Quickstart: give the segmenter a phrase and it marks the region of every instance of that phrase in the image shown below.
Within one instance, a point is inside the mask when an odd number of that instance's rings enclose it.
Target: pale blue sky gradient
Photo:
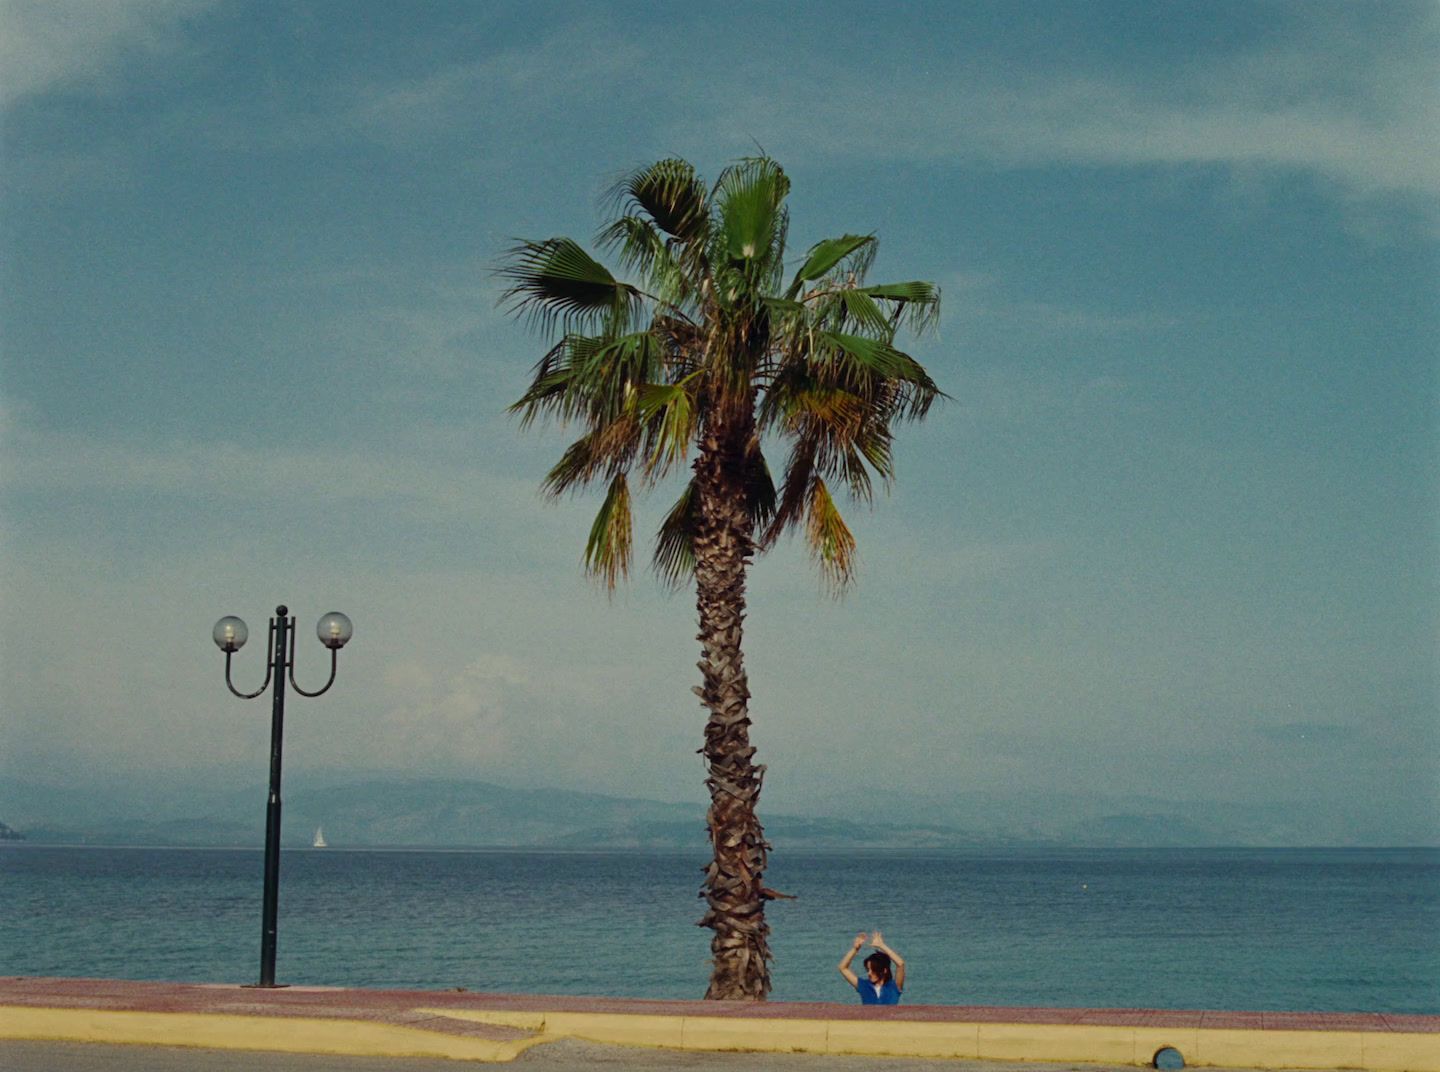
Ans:
[[[892,788],[901,811],[964,823],[969,792],[1002,800],[1071,794],[1192,800],[1253,809],[1282,841],[1438,842],[1436,376],[1440,10],[1432,4],[1015,3],[666,5],[0,0],[4,157],[0,500],[4,773],[38,779],[263,777],[267,713],[226,694],[208,630],[221,614],[241,614],[258,638],[275,603],[289,603],[308,637],[321,612],[344,609],[357,625],[333,694],[292,709],[286,769],[379,769],[700,800],[693,603],[640,574],[612,603],[577,568],[595,501],[544,505],[537,484],[567,439],[506,417],[544,343],[497,310],[496,256],[513,238],[594,234],[601,195],[618,174],[669,153],[688,157],[708,175],[760,146],[790,172],[795,252],[830,234],[874,231],[881,239],[873,279],[934,279],[945,291],[941,332],[913,348],[954,401],[900,434],[895,493],[848,515],[862,545],[860,584],[843,602],[828,602],[799,548],[784,546],[754,569],[747,647],[769,809],[848,812],[867,785]],[[321,648],[301,646],[302,685],[321,675]],[[242,684],[261,673],[253,647],[237,660]],[[660,494],[639,517],[648,532],[671,496]]]

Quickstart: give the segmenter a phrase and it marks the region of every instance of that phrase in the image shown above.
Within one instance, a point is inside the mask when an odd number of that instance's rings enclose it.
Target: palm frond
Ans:
[[[630,498],[627,480],[623,473],[617,473],[612,480],[608,492],[592,526],[585,550],[585,566],[588,573],[604,580],[608,589],[613,591],[619,578],[628,576],[632,539],[632,520]]]
[[[782,365],[763,395],[757,409],[757,426],[763,431],[777,430],[788,435],[800,434],[807,420],[817,419],[831,425],[858,423],[862,418],[866,400],[848,385],[836,382],[836,376],[822,377],[823,367],[798,361],[791,361]]]
[[[867,503],[873,499],[873,487],[867,463],[873,466],[888,486],[891,478],[885,412],[844,390],[819,388],[798,397],[791,423],[804,429],[803,435],[815,443],[813,467],[816,473],[843,481],[854,498]]]
[[[645,429],[647,454],[646,469],[648,476],[657,479],[664,476],[672,466],[684,462],[695,428],[693,401],[684,382],[676,384],[646,384],[637,389],[636,411]]]
[[[669,258],[664,239],[652,223],[635,215],[621,215],[596,234],[596,244],[604,248],[618,251],[623,266],[649,276],[658,260]]]
[[[863,378],[869,376],[896,379],[928,378],[922,367],[910,357],[883,340],[832,331],[821,331],[816,333],[817,338],[827,345],[829,361],[845,364]]]
[[[664,232],[683,242],[692,242],[703,237],[708,224],[709,208],[706,188],[689,162],[676,158],[668,158],[640,168],[621,179],[611,191],[616,200],[639,207]]]
[[[806,308],[802,303],[786,298],[763,295],[760,300],[762,304],[769,312],[773,319],[791,318],[802,316],[806,313]]]
[[[688,482],[680,497],[667,513],[657,533],[653,564],[655,572],[666,586],[672,590],[680,588],[693,574],[696,565],[693,545],[698,523],[698,499],[694,480]]]
[[[811,482],[807,515],[807,542],[828,586],[834,594],[839,594],[852,577],[855,561],[856,540],[841,516],[823,480],[816,476]]]
[[[771,283],[780,266],[788,223],[784,202],[789,190],[789,181],[778,164],[767,158],[759,157],[746,159],[726,169],[717,183],[716,200],[719,206],[720,229],[728,262],[740,268],[751,286]]]
[[[871,296],[857,289],[843,289],[837,293],[848,319],[856,323],[861,329],[874,336],[888,340],[893,336],[893,325],[890,319]]]
[[[627,472],[639,452],[642,442],[642,428],[632,413],[622,413],[613,420],[597,423],[582,437],[570,445],[542,482],[542,492],[555,499],[567,492],[579,490],[601,475],[612,477]]]
[[[642,444],[642,428],[632,412],[626,410],[613,420],[597,426],[591,433],[595,440],[594,449],[598,459],[605,466],[608,476],[628,471]]]
[[[939,288],[932,283],[921,281],[909,281],[900,283],[869,285],[857,288],[862,292],[878,298],[917,303],[938,303],[940,296]]]
[[[918,419],[924,416],[933,402],[942,393],[923,367],[911,357],[883,340],[830,331],[816,332],[816,338],[830,348],[826,360],[840,368],[859,383],[873,389],[875,377],[899,382],[895,408],[898,414],[908,419]]]
[[[704,344],[706,336],[704,329],[689,319],[661,314],[652,319],[650,330],[660,345],[666,380],[676,382],[695,372],[704,359]]]
[[[786,296],[792,299],[799,294],[804,283],[822,278],[848,257],[859,252],[863,255],[850,268],[861,277],[869,266],[869,258],[873,257],[876,241],[873,235],[845,235],[838,238],[823,240],[810,248],[806,260],[797,271]]]
[[[599,463],[596,455],[594,437],[588,434],[573,443],[566,449],[561,458],[550,470],[542,482],[542,490],[548,497],[557,498],[566,492],[579,489],[589,483],[599,470]]]
[[[757,426],[791,436],[804,448],[806,463],[797,472],[806,479],[811,472],[843,480],[854,497],[867,503],[872,497],[871,471],[880,476],[888,488],[894,477],[889,424],[899,393],[893,384],[874,377],[861,385],[836,382],[832,369],[795,362],[785,366],[762,397]],[[789,482],[782,500],[783,524],[793,523],[799,512],[801,484]],[[792,469],[801,455],[798,448],[791,461]]]
[[[536,365],[536,374],[529,389],[509,410],[520,413],[524,426],[544,412],[563,423],[582,419],[598,427],[619,418],[636,386],[663,377],[663,341],[648,332],[635,332],[611,338],[568,334]]]
[[[542,412],[559,408],[570,381],[569,340],[568,335],[550,349],[535,366],[533,382],[521,398],[508,407],[508,412],[521,414],[521,429],[529,426]]]
[[[819,443],[815,435],[801,427],[795,437],[786,464],[774,511],[760,541],[762,548],[770,548],[786,530],[797,524],[804,514],[814,473]]]
[[[888,490],[894,479],[894,465],[891,447],[893,436],[887,424],[877,421],[868,423],[856,439],[854,446],[873,470],[882,477]]]
[[[873,488],[869,472],[865,466],[863,454],[851,445],[847,445],[842,449],[835,452],[835,464],[826,470],[844,480],[852,498],[868,504],[873,500]]]
[[[752,534],[762,533],[774,518],[777,507],[777,493],[768,464],[764,457],[758,435],[749,442],[745,457],[745,479],[747,512],[750,519],[750,530]]]
[[[858,288],[860,293],[894,303],[896,315],[892,319],[892,324],[896,326],[903,320],[909,328],[921,335],[938,327],[941,301],[941,290],[932,283],[920,281],[910,281],[893,284],[883,284]]]
[[[576,379],[588,405],[588,416],[595,421],[615,420],[623,410],[633,405],[634,393],[643,385],[663,378],[663,355],[661,343],[650,331],[639,331],[602,341],[586,354],[576,371]]]
[[[511,281],[511,286],[501,296],[501,304],[508,303],[508,312],[521,315],[548,333],[561,323],[567,330],[574,324],[592,328],[608,322],[612,324],[623,323],[638,305],[640,295],[636,289],[619,281],[571,238],[559,237],[540,241],[524,241],[508,250],[497,274]]]
[[[653,223],[636,215],[624,215],[603,228],[597,235],[597,245],[618,252],[621,263],[628,270],[639,273],[644,281],[648,297],[669,310],[667,315],[689,318],[686,308],[692,305],[697,283],[687,274],[686,265],[695,259],[684,255],[684,248],[674,241],[667,241]]]

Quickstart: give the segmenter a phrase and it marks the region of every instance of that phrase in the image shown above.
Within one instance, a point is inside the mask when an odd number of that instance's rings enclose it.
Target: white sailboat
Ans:
[[[323,827],[317,827],[312,843],[312,847],[317,848],[324,848],[328,846],[323,834]]]

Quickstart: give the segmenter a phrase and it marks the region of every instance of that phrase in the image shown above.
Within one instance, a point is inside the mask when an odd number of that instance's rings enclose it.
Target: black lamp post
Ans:
[[[295,619],[289,616],[287,607],[281,604],[270,621],[270,652],[265,683],[255,692],[241,693],[231,682],[231,658],[248,640],[248,629],[242,620],[233,616],[223,617],[215,626],[211,636],[226,656],[225,676],[227,685],[233,694],[243,699],[258,697],[273,683],[270,771],[266,823],[263,914],[260,979],[256,986],[265,988],[276,987],[275,978],[281,812],[280,798],[285,681],[288,672],[291,686],[301,696],[316,697],[327,691],[335,681],[338,652],[352,637],[353,627],[349,617],[339,612],[328,613],[319,620],[317,631],[320,640],[332,652],[330,678],[319,691],[308,692],[300,688],[294,681],[294,639]]]

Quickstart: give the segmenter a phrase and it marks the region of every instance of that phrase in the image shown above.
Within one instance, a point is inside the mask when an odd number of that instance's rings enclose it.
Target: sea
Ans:
[[[766,884],[795,898],[771,902],[774,1001],[854,1001],[835,966],[858,932],[878,930],[907,959],[906,1003],[1440,1014],[1440,849],[1236,849],[979,850],[840,853],[776,851]],[[280,875],[277,981],[297,985],[436,989],[688,999],[704,996],[710,932],[697,927],[702,856],[683,852],[397,851],[341,848],[284,850]],[[58,847],[5,842],[0,851],[0,974],[225,983],[258,979],[263,862],[260,850]]]

